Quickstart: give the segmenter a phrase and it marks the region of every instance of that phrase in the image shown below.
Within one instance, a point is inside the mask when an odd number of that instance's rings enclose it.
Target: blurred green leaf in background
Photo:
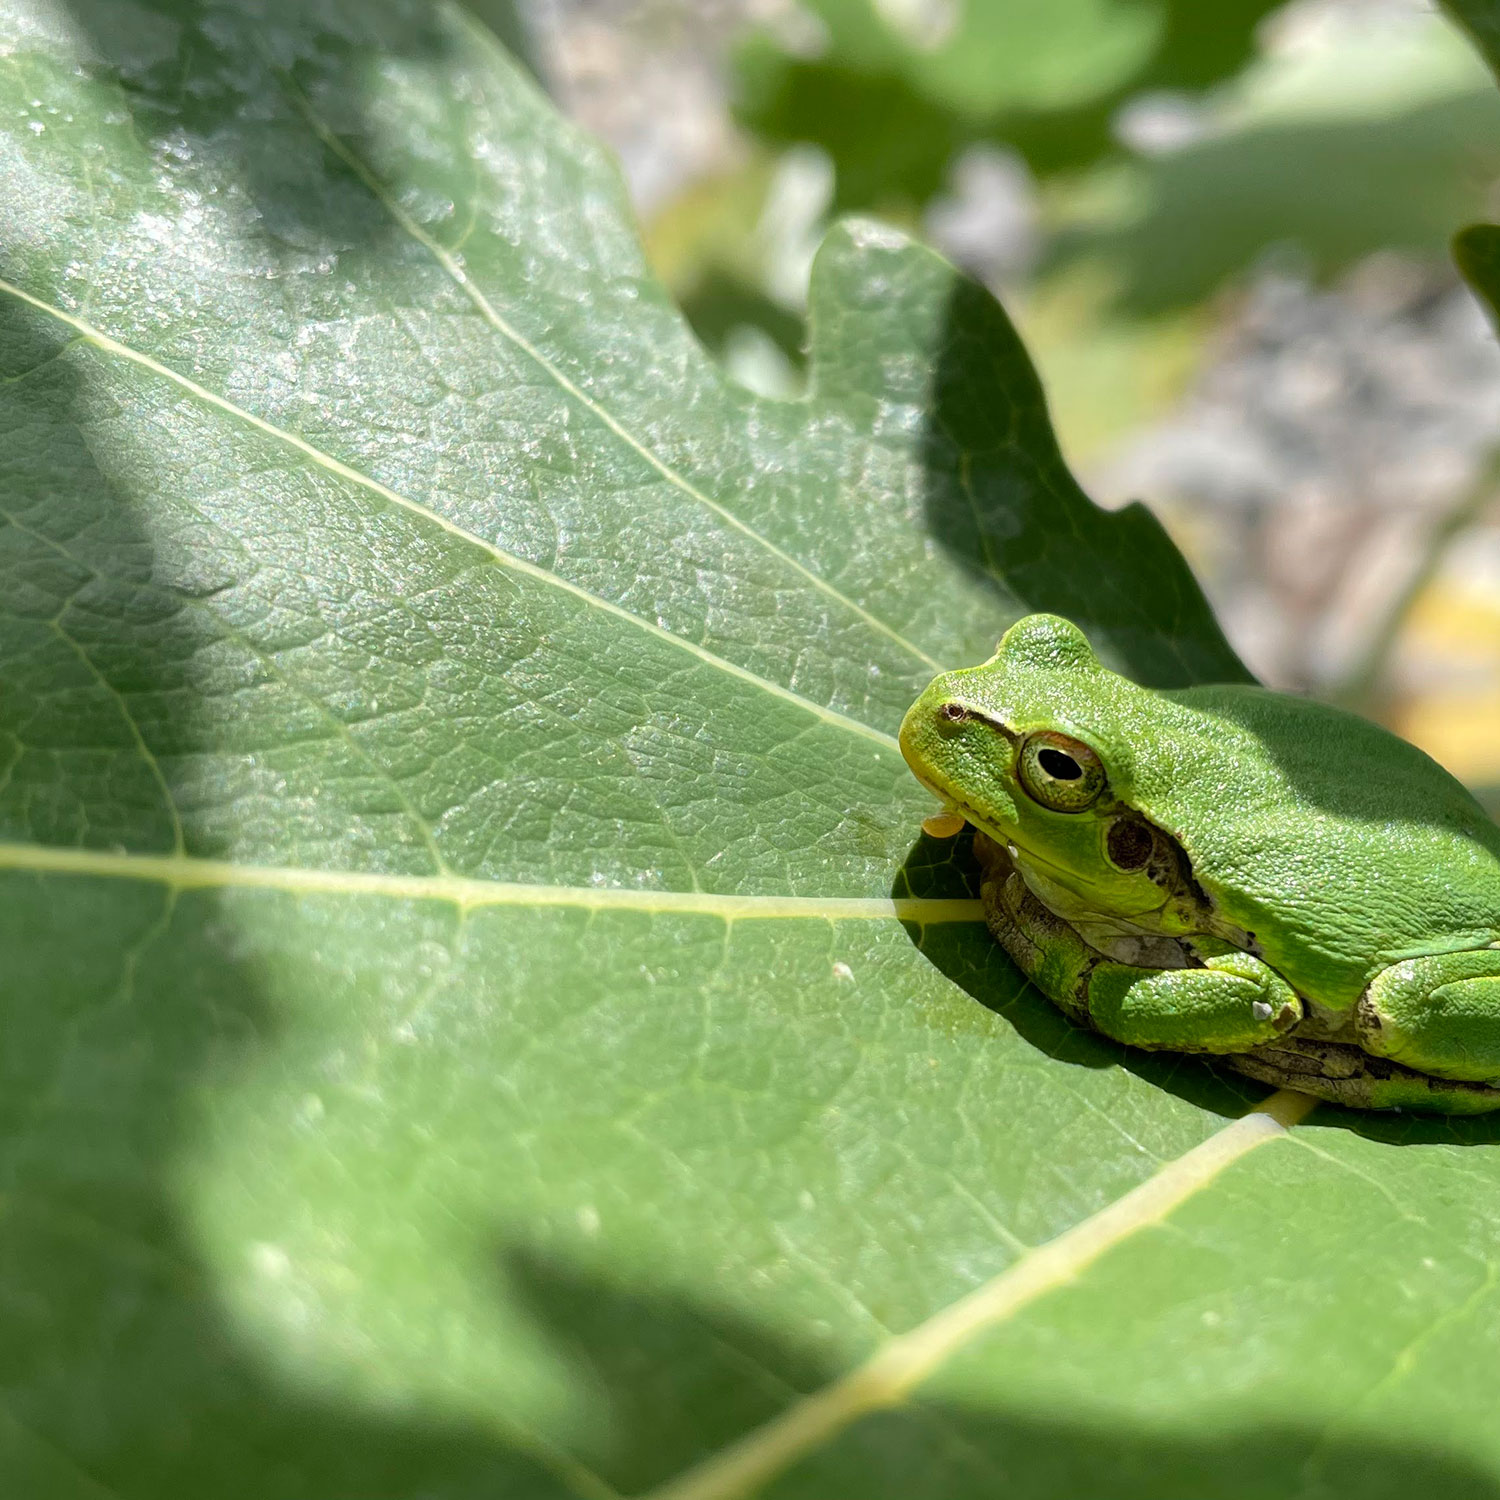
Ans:
[[[950,192],[967,153],[986,148],[1013,151],[1039,185],[1040,281],[1026,296],[1046,299],[1049,276],[1087,256],[1111,296],[1137,315],[1200,303],[1271,250],[1291,251],[1325,277],[1380,249],[1441,255],[1453,224],[1481,214],[1500,169],[1500,104],[1471,50],[1439,18],[1394,7],[1303,19],[1261,2],[1215,7],[1078,0],[1041,8],[1011,0],[940,4],[823,0],[800,9],[801,27],[753,30],[736,52],[737,114],[766,150],[813,146],[828,162],[825,210],[870,209],[915,224]],[[775,243],[756,249],[746,221],[767,205],[775,174],[760,158],[712,191],[694,189],[692,221],[702,227],[697,259],[683,245],[694,237],[671,215],[658,262],[712,347],[721,347],[735,298],[749,321],[758,277],[777,278]],[[762,299],[776,344],[791,347],[782,323],[796,292]],[[709,199],[741,222],[728,253]]]
[[[837,171],[833,205],[841,210],[923,204],[944,187],[952,158],[967,145],[991,139],[1017,145],[1038,174],[1083,168],[1113,150],[1110,116],[1127,97],[1142,90],[1201,89],[1233,73],[1251,55],[1253,28],[1274,6],[1266,0],[1238,0],[1212,8],[1166,0],[1064,0],[1042,7],[1011,0],[959,0],[952,4],[880,3],[876,0],[818,0],[802,9],[810,21],[795,51],[769,31],[747,38],[739,54],[739,116],[751,131],[768,142],[812,141],[826,149]]]
[[[1491,186],[1500,175],[1500,99],[1470,47],[1435,15],[1420,24],[1407,19],[1349,27],[1339,45],[1254,63],[1181,127],[1189,137],[1173,149],[1160,149],[1139,164],[1117,226],[1059,233],[1058,257],[1092,252],[1115,266],[1124,301],[1145,311],[1199,301],[1272,247],[1290,247],[1324,277],[1381,248],[1441,256],[1455,225],[1483,213]]]

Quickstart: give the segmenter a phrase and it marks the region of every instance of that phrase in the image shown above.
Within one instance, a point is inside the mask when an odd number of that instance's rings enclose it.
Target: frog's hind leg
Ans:
[[[1395,1110],[1471,1116],[1500,1109],[1500,1088],[1478,1082],[1439,1078],[1401,1065],[1348,1044],[1301,1037],[1293,1034],[1245,1053],[1225,1056],[1219,1061],[1263,1083],[1304,1093],[1350,1108]]]
[[[1378,973],[1358,1003],[1353,1018],[1355,1045],[1293,1034],[1224,1061],[1260,1081],[1299,1090],[1350,1107],[1474,1115],[1500,1109],[1500,950],[1484,948],[1402,961]]]
[[[1404,960],[1376,974],[1355,1010],[1355,1033],[1363,1051],[1436,1078],[1500,1086],[1500,949],[1489,947]]]

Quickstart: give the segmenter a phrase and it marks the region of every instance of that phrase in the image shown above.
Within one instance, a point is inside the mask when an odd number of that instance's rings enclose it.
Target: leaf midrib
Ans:
[[[552,885],[501,881],[453,875],[405,874],[292,866],[270,866],[172,853],[149,854],[11,842],[0,844],[0,871],[155,881],[177,890],[222,887],[260,888],[300,894],[347,894],[449,902],[465,909],[492,907],[568,908],[716,916],[727,921],[754,919],[895,920],[923,925],[984,921],[978,900],[906,897],[881,898],[724,894],[634,888]]]
[[[682,1474],[651,1490],[642,1500],[737,1500],[756,1492],[869,1413],[900,1404],[958,1350],[1044,1296],[1071,1283],[1109,1251],[1142,1230],[1162,1222],[1180,1206],[1213,1183],[1228,1167],[1262,1144],[1283,1136],[1318,1104],[1313,1097],[1282,1090],[1170,1162],[1128,1192],[1024,1256],[967,1295],[941,1309],[912,1330],[892,1338],[859,1366],[789,1406],[785,1411]]]

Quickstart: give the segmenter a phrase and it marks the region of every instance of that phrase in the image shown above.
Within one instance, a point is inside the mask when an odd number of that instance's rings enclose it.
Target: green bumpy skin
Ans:
[[[1349,1106],[1471,1113],[1500,1109],[1500,831],[1461,785],[1418,749],[1355,714],[1244,684],[1151,691],[1103,667],[1078,629],[1058,616],[1031,615],[1009,629],[989,663],[937,677],[906,714],[900,747],[915,775],[977,831],[984,908],[992,931],[1031,980],[1071,1018],[1133,1047],[1215,1054],[1253,1078]]]

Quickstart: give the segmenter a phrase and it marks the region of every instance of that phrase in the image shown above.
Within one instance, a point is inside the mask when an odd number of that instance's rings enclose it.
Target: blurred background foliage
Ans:
[[[926,237],[1003,297],[1042,370],[1066,455],[1101,504],[1143,498],[1157,510],[1196,566],[1237,647],[1266,682],[1347,702],[1392,724],[1500,804],[1500,347],[1448,258],[1448,237],[1465,222],[1500,216],[1500,93],[1463,36],[1422,0],[745,0],[514,0],[470,0],[529,60],[560,103],[619,152],[652,260],[702,338],[744,385],[770,396],[800,391],[809,259],[833,215],[870,211]]]

